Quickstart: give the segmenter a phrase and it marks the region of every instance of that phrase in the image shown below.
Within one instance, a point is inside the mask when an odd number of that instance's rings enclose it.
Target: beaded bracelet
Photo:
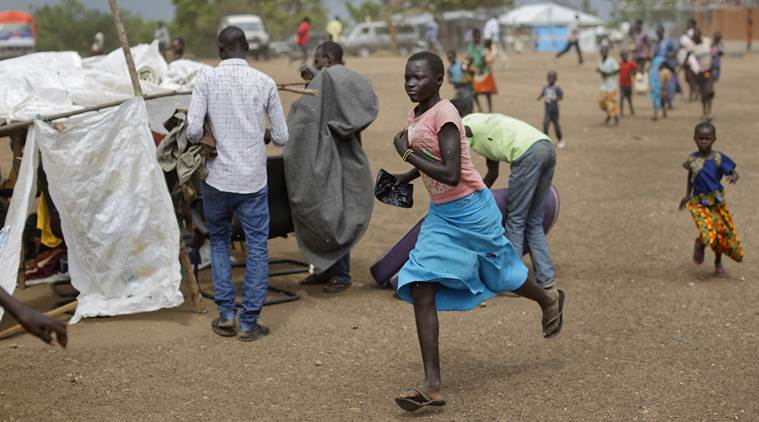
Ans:
[[[409,148],[409,150],[408,148],[404,154],[403,153],[402,160],[404,162],[406,162],[409,157],[414,151],[413,149]]]

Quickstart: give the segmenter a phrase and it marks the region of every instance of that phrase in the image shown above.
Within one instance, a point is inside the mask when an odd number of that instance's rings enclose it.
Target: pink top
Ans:
[[[463,123],[457,110],[449,100],[442,99],[431,108],[416,118],[413,108],[408,114],[408,136],[411,148],[431,160],[442,161],[438,137],[441,128],[447,123],[452,123],[459,129],[461,148],[461,175],[458,186],[450,186],[437,181],[422,173],[421,176],[424,183],[431,196],[432,202],[436,204],[445,203],[459,199],[471,193],[485,188],[482,178],[472,163],[465,135]]]

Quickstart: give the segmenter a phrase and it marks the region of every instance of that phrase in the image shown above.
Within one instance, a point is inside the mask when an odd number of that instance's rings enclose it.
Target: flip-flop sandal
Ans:
[[[407,390],[415,392],[417,396],[407,397],[396,397],[395,400],[398,405],[404,410],[409,412],[413,412],[427,406],[444,406],[447,402],[444,400],[434,400],[428,395],[419,389],[415,388]]]
[[[251,342],[257,340],[259,337],[268,335],[270,333],[270,329],[268,327],[257,324],[255,328],[248,332],[240,332],[238,339],[242,342]]]
[[[236,335],[236,327],[234,326],[227,327],[223,327],[219,325],[220,321],[220,318],[217,318],[212,321],[212,328],[213,332],[220,336],[225,337],[232,337]]]
[[[323,287],[322,292],[325,293],[340,293],[348,289],[353,283],[344,283],[339,281],[335,279],[332,279]]]
[[[329,282],[330,276],[318,273],[314,273],[297,283],[302,286],[319,285],[325,284]]]
[[[552,333],[548,334],[544,334],[544,338],[548,339],[558,336],[563,326],[563,314],[564,310],[565,294],[562,290],[558,290],[559,298],[559,311],[557,315],[543,325],[544,328],[552,324],[558,320],[558,325],[556,329]]]

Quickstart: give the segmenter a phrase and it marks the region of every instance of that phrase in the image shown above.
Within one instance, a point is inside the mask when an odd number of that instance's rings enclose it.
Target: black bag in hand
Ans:
[[[382,169],[381,169],[377,176],[374,192],[377,199],[383,203],[404,208],[411,208],[413,205],[413,184],[403,184],[393,189],[393,185],[396,183],[396,179],[389,173]]]

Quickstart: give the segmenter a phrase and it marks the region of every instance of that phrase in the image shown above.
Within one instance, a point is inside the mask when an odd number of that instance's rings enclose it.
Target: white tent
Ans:
[[[580,18],[579,22],[580,26],[593,26],[600,25],[604,22],[598,17],[573,9],[552,3],[540,3],[519,7],[501,16],[499,20],[501,24],[509,26],[560,26],[567,25],[573,21],[576,14]]]

